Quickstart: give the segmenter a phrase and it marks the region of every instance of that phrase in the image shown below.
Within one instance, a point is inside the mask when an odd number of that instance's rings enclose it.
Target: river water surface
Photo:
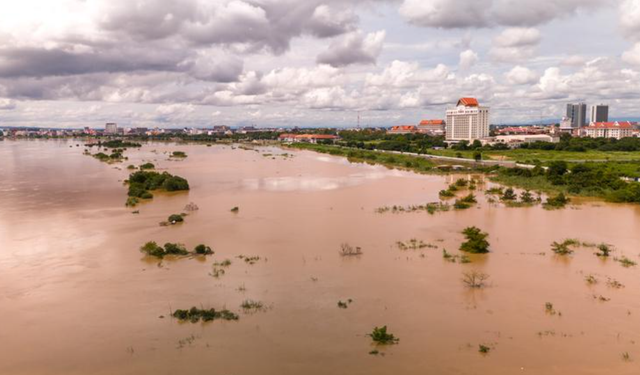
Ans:
[[[453,177],[421,175],[361,164],[315,153],[262,148],[256,151],[226,146],[148,144],[139,150],[127,150],[128,162],[108,165],[84,154],[79,141],[18,141],[0,140],[0,374],[491,374],[640,374],[640,271],[637,266],[626,268],[612,258],[624,256],[640,262],[640,207],[588,201],[564,210],[546,211],[540,207],[510,208],[491,203],[478,191],[479,205],[469,210],[436,213],[375,213],[376,207],[437,202],[439,193]],[[191,191],[159,195],[133,209],[125,207],[127,166],[145,161],[190,180]],[[137,249],[149,240],[184,243],[189,249],[202,242],[211,245],[216,255],[206,258],[146,260]],[[463,229],[473,224],[490,234],[491,254],[471,257],[471,264],[452,263],[442,258],[442,248],[457,256]],[[172,310],[194,306],[227,308],[240,314],[240,320],[191,324],[169,318]],[[572,256],[560,257],[550,252],[550,243],[568,238],[614,245],[616,250],[610,259],[596,258],[593,248],[579,248]],[[376,347],[367,335],[376,326],[385,326],[401,341],[396,345]],[[472,291],[461,282],[463,273],[474,270],[490,275],[488,287]],[[166,227],[158,225],[171,214],[180,212],[191,201],[201,208],[187,216],[184,224]],[[438,247],[403,251],[394,244],[414,238]],[[343,242],[362,247],[363,256],[343,258],[338,252]],[[244,313],[239,304],[248,299],[264,302],[265,310]],[[211,277],[212,262],[232,260],[224,275]],[[169,160],[166,151],[183,150],[189,155],[185,160]],[[238,255],[261,257],[254,265],[243,262]],[[346,309],[338,308],[337,302],[353,299]],[[591,286],[584,279],[591,274],[599,281]],[[478,353],[481,344],[492,348],[488,354]],[[617,289],[606,282],[611,279],[625,286]],[[545,303],[552,303],[555,315],[546,310]]]

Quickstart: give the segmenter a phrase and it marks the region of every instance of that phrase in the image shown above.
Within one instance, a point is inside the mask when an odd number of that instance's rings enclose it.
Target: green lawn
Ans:
[[[536,160],[544,163],[549,161],[558,160],[572,161],[577,160],[599,160],[622,161],[640,160],[640,151],[633,152],[611,151],[607,152],[592,150],[584,152],[558,151],[515,149],[514,150],[494,151],[482,151],[483,159],[511,160],[523,163],[529,163],[533,164]],[[459,153],[465,158],[473,158],[474,151],[459,151],[447,149],[445,150],[430,150],[429,154],[454,157]]]

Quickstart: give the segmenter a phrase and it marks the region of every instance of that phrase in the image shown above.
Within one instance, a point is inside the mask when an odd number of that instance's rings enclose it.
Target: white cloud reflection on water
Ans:
[[[335,177],[301,176],[269,177],[254,179],[243,179],[243,187],[247,190],[260,190],[284,192],[301,191],[325,191],[361,185],[368,182],[378,180],[389,177],[405,177],[408,175],[404,172],[395,170],[371,170],[373,171],[350,174],[345,176]]]

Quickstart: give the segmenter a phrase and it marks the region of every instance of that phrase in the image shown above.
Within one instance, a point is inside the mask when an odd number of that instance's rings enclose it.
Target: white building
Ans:
[[[109,134],[114,135],[118,133],[118,128],[116,123],[107,123],[105,126],[105,134]]]
[[[524,143],[547,142],[555,143],[559,141],[559,139],[547,134],[532,134],[530,135],[524,134],[520,135],[504,135],[495,137],[495,143],[500,143],[515,147]]]
[[[460,141],[464,140],[471,141],[488,137],[489,135],[489,107],[481,107],[475,98],[461,98],[458,102],[456,108],[447,110],[446,115],[446,139],[450,141]]]
[[[624,122],[594,122],[583,128],[585,136],[593,138],[612,138],[619,139],[633,136],[634,127],[631,122],[626,121]]]

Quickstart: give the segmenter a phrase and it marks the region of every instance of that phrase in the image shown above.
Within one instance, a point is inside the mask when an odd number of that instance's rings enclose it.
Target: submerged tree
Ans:
[[[488,233],[483,232],[477,227],[474,226],[465,228],[462,233],[465,237],[466,241],[461,244],[460,250],[471,253],[489,253],[489,242],[487,241]]]

